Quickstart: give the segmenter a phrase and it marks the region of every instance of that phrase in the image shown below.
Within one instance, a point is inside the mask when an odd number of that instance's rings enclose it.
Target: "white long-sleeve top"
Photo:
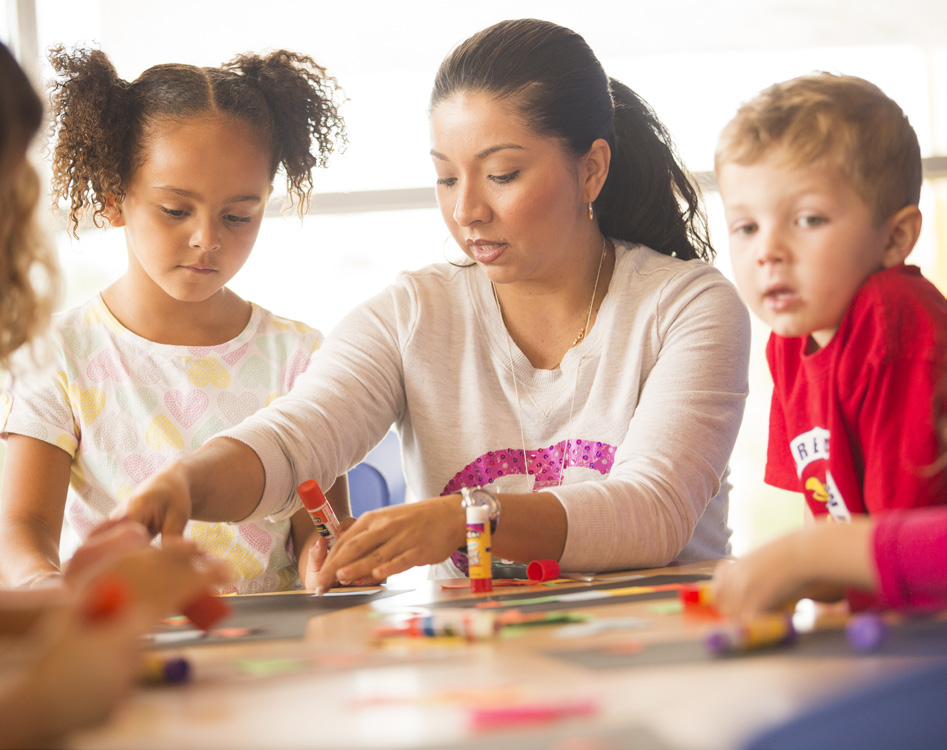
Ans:
[[[495,492],[551,491],[567,513],[568,533],[560,562],[564,569],[591,571],[659,566],[672,560],[720,557],[729,553],[727,465],[742,418],[748,388],[749,318],[734,288],[716,269],[700,261],[680,261],[644,247],[616,244],[616,266],[594,326],[585,339],[567,352],[557,370],[536,370],[508,337],[488,279],[478,268],[439,264],[401,275],[395,284],[351,312],[329,336],[291,391],[225,434],[250,446],[260,456],[266,475],[264,494],[253,516],[283,517],[300,507],[294,488],[310,477],[325,485],[358,463],[395,423],[400,434],[407,485],[419,499],[457,492],[459,487],[491,484]]]

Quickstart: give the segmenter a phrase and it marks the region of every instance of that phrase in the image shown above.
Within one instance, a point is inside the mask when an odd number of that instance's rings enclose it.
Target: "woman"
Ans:
[[[740,424],[747,389],[748,317],[732,286],[706,262],[713,256],[697,197],[654,114],[630,89],[607,77],[581,36],[546,21],[504,21],[471,37],[448,56],[438,70],[431,102],[432,150],[441,215],[469,263],[433,266],[401,277],[395,285],[352,312],[337,328],[288,396],[149,481],[130,500],[126,512],[156,532],[177,533],[188,517],[219,520],[286,515],[299,506],[293,490],[305,478],[327,483],[362,459],[394,423],[400,432],[408,485],[423,502],[373,511],[347,527],[320,570],[306,584],[324,589],[335,580],[379,580],[415,565],[448,561],[433,571],[437,577],[464,574],[465,517],[460,489],[483,486],[469,501],[489,505],[496,527],[493,554],[516,562],[555,557],[566,570],[604,570],[663,565],[676,558],[720,557],[728,552],[726,465]]]

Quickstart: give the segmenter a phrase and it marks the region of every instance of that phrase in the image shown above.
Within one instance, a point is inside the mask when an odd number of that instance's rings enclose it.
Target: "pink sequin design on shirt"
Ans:
[[[560,484],[564,468],[575,467],[591,468],[606,476],[609,474],[614,462],[615,447],[606,443],[576,439],[557,443],[546,448],[528,450],[524,469],[523,450],[510,448],[490,452],[476,459],[455,475],[447,484],[441,494],[446,495],[456,493],[463,487],[487,486],[502,476],[527,473],[535,477],[534,491]],[[563,463],[563,451],[567,456]]]

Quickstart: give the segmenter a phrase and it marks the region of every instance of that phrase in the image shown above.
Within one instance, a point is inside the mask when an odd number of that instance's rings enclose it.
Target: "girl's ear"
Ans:
[[[890,268],[902,264],[913,249],[919,236],[922,223],[922,216],[919,207],[913,205],[905,207],[896,213],[886,222],[888,229],[888,243],[881,263],[884,268]]]
[[[123,227],[125,224],[124,215],[121,202],[117,201],[114,194],[108,194],[106,197],[106,204],[104,214],[112,227]]]
[[[583,202],[592,202],[598,197],[609,171],[611,152],[610,147],[604,139],[596,139],[587,153],[582,157],[583,177],[583,184],[585,195]]]

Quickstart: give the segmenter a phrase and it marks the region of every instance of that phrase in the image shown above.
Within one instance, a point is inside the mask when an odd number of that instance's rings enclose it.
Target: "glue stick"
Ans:
[[[472,593],[489,592],[493,591],[492,582],[492,554],[489,518],[489,509],[484,506],[471,506],[466,508],[466,525],[468,568],[470,580],[470,589]]]
[[[332,508],[315,480],[308,480],[298,486],[297,490],[319,534],[326,539],[328,547],[331,548],[338,534],[340,524]]]

